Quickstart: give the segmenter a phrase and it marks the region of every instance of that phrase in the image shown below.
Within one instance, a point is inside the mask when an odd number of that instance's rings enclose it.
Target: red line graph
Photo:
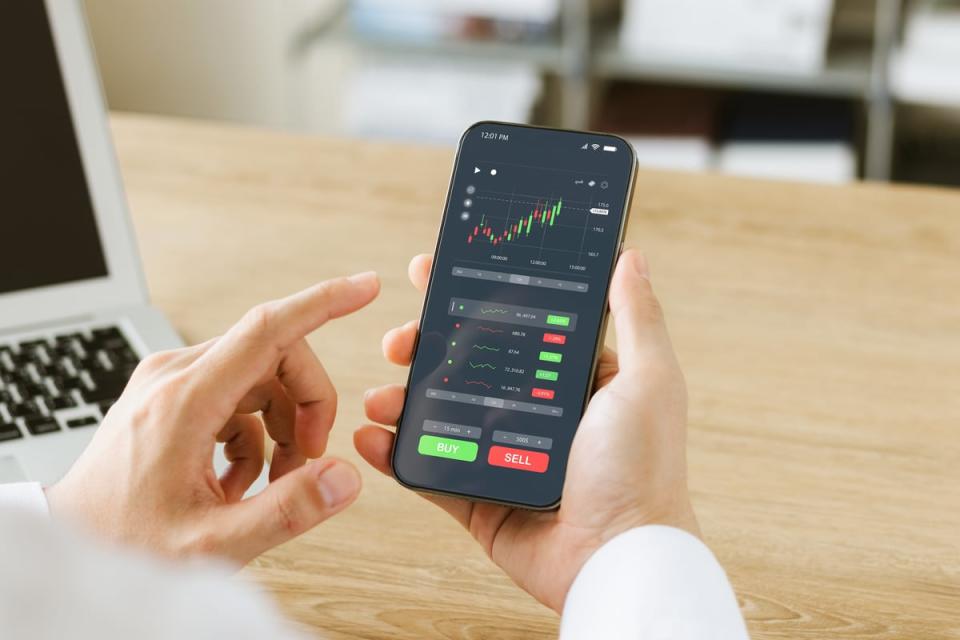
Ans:
[[[487,390],[491,389],[493,385],[481,380],[465,380],[465,384],[469,385],[474,384],[484,386]]]
[[[480,331],[496,334],[497,333],[503,333],[504,331],[505,330],[498,329],[482,326],[481,326],[477,328]]]

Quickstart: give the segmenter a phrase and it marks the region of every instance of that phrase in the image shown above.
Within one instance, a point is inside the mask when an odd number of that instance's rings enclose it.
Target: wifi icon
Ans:
[[[602,145],[598,144],[594,143],[595,144],[591,144],[592,149],[595,150],[600,149],[598,148]]]

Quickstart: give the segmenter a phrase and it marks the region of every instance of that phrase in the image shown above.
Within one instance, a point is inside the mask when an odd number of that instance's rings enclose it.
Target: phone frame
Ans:
[[[582,418],[594,390],[596,370],[605,341],[609,317],[609,293],[613,275],[623,249],[626,230],[629,224],[638,170],[636,153],[631,144],[624,138],[615,134],[532,125],[490,120],[483,120],[473,124],[461,135],[450,176],[447,196],[444,203],[433,256],[438,254],[447,218],[446,214],[453,196],[453,184],[460,164],[462,148],[467,135],[476,128],[486,125],[492,125],[534,129],[552,132],[602,135],[619,140],[630,153],[632,164],[622,220],[618,234],[617,246],[610,264],[605,285],[603,318],[594,351],[588,383],[583,399],[583,410],[577,421]],[[534,511],[550,511],[559,508],[562,500],[562,492],[555,502],[548,505],[541,506],[487,498],[457,492],[422,487],[409,483],[401,478],[396,471],[397,444],[406,409],[414,362],[418,348],[430,294],[436,273],[436,259],[432,264],[425,292],[404,389],[404,403],[396,425],[396,433],[391,450],[391,472],[394,478],[401,486],[419,493],[452,497],[471,501],[488,503]]]

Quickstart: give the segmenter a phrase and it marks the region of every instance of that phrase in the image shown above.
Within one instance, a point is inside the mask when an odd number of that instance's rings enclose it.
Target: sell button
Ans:
[[[498,446],[494,446],[489,449],[488,460],[489,465],[542,473],[548,469],[549,455],[545,453],[522,450]]]
[[[419,441],[418,452],[422,455],[438,457],[469,462],[473,461],[477,458],[478,443],[427,435],[422,435]]]

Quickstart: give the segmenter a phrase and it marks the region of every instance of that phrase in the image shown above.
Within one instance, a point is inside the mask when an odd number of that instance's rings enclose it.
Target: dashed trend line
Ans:
[[[483,363],[475,364],[471,361],[468,361],[469,366],[474,369],[481,368],[488,368],[495,371],[496,367],[494,365],[487,363]]]
[[[495,352],[499,352],[501,348],[496,348],[485,345],[481,345],[475,344],[471,347],[479,350],[483,350]]]

